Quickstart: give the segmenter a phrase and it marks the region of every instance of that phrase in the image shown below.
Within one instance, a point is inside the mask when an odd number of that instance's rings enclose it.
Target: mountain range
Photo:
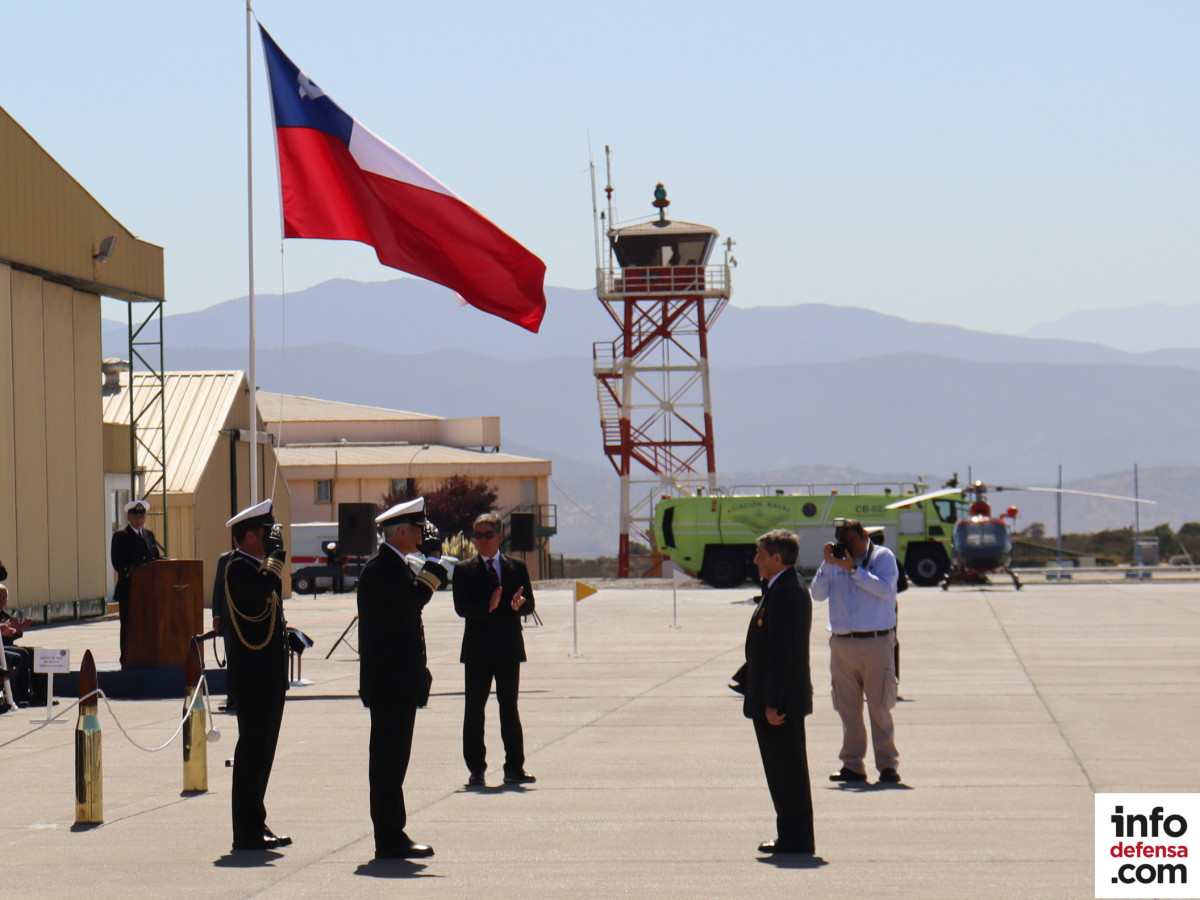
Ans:
[[[999,483],[1053,484],[1062,463],[1067,487],[1130,495],[1133,463],[1141,465],[1140,495],[1161,501],[1142,510],[1142,526],[1200,520],[1200,467],[1195,466],[1200,427],[1188,402],[1200,394],[1200,348],[1127,352],[1095,343],[976,332],[951,326],[915,323],[861,309],[805,304],[789,307],[725,308],[710,334],[711,377],[719,480],[723,485],[912,480],[923,476],[936,488],[954,472]],[[616,530],[616,476],[601,451],[591,343],[617,338],[618,328],[593,293],[548,287],[548,311],[541,333],[534,335],[470,308],[457,307],[448,291],[412,278],[378,283],[331,281],[290,296],[257,298],[258,382],[266,390],[453,416],[500,414],[506,450],[553,460],[552,496],[560,519],[554,551],[578,556],[614,552]],[[173,371],[247,367],[245,298],[164,319],[165,365]],[[1073,497],[1063,503],[1066,532],[1132,524],[1132,504]],[[1021,522],[1042,521],[1054,531],[1054,500],[1043,495],[1020,495]],[[125,325],[105,324],[105,356],[127,356]]]

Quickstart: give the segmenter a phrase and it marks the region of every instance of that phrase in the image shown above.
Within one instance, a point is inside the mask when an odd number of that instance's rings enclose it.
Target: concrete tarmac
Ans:
[[[267,802],[271,827],[294,836],[295,844],[280,853],[231,855],[229,791],[237,720],[217,713],[222,740],[209,744],[209,793],[183,797],[180,738],[156,754],[137,749],[117,726],[146,747],[166,742],[181,719],[182,700],[113,701],[111,713],[102,703],[105,824],[83,828],[74,824],[74,710],[61,723],[35,729],[44,708],[0,715],[0,769],[4,778],[0,891],[6,897],[264,897],[371,896],[400,891],[431,897],[920,897],[1093,897],[1094,792],[1196,791],[1200,737],[1200,592],[1194,584],[1147,583],[911,590],[900,597],[901,696],[895,715],[903,785],[834,786],[826,776],[839,767],[840,723],[830,704],[825,604],[815,604],[811,649],[816,711],[806,722],[815,811],[817,857],[776,860],[756,853],[758,843],[774,837],[773,813],[750,724],[726,683],[742,661],[751,590],[681,589],[674,629],[670,588],[651,586],[607,588],[577,605],[579,655],[573,655],[572,593],[552,585],[535,591],[542,626],[527,630],[521,699],[528,768],[539,780],[523,790],[502,786],[502,750],[494,701],[488,705],[489,787],[469,790],[461,754],[462,670],[458,657],[462,628],[447,591],[437,595],[424,616],[434,682],[430,706],[419,712],[406,790],[411,838],[434,845],[436,856],[417,862],[374,862],[367,787],[368,715],[357,698],[357,656],[347,644],[322,659],[354,614],[354,595],[293,598],[287,605],[289,622],[316,639],[302,662],[308,685],[291,690]],[[26,644],[70,648],[74,668],[89,647],[101,666],[116,662],[117,622],[104,620],[31,631]]]

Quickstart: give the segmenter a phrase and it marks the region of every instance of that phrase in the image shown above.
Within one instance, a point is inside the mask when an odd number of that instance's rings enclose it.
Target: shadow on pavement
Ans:
[[[828,865],[827,861],[817,855],[799,854],[775,854],[759,858],[758,862],[771,865],[781,869],[817,869]]]
[[[225,868],[252,868],[268,866],[273,866],[275,860],[283,858],[283,854],[275,851],[267,850],[259,851],[240,851],[236,853],[228,853],[214,860],[213,866]]]
[[[445,876],[425,871],[427,867],[424,863],[401,859],[374,859],[369,862],[361,864],[355,869],[355,875],[369,877],[398,879],[428,877],[445,877]]]

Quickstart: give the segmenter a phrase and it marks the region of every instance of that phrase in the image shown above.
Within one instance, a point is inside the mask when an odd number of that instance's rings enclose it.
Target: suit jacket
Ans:
[[[426,649],[421,614],[435,590],[447,581],[445,568],[427,560],[420,573],[414,574],[407,561],[391,545],[383,544],[365,565],[358,580],[357,601],[359,618],[360,696],[365,706],[370,707],[380,700],[401,700],[424,706],[429,690]]]
[[[229,696],[236,697],[239,693],[285,691],[289,688],[287,655],[285,637],[286,624],[280,597],[282,585],[278,572],[281,564],[267,560],[260,562],[241,552],[235,551],[222,558],[225,562],[223,583],[228,589],[228,607],[225,612],[228,623],[224,627],[228,671],[227,680]]]
[[[227,636],[229,629],[225,591],[224,577],[225,569],[231,556],[237,551],[230,550],[220,556],[217,563],[211,598],[211,613],[214,618],[220,617],[222,624],[221,636]]]
[[[534,612],[534,598],[526,565],[523,561],[501,554],[499,558],[499,571],[501,582],[501,601],[495,611],[489,612],[489,603],[494,590],[485,558],[478,555],[456,567],[453,582],[454,611],[466,620],[459,662],[475,664],[526,662],[520,617]],[[524,601],[519,610],[512,610],[511,600],[520,587],[524,587]]]
[[[747,718],[764,718],[767,707],[790,716],[806,716],[812,712],[812,692],[809,657],[812,605],[811,596],[794,568],[785,570],[764,594],[751,619],[746,640],[747,677],[743,711]]]
[[[129,595],[131,572],[135,568],[160,558],[160,554],[154,533],[145,527],[140,535],[129,524],[123,529],[113,533],[110,546],[110,557],[112,565],[117,574],[117,582],[113,595],[118,599],[127,599]]]

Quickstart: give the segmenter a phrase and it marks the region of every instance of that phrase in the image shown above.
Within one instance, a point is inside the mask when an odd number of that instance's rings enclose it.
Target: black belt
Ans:
[[[835,633],[834,637],[860,638],[871,638],[885,636],[891,634],[896,630],[894,626],[884,630],[851,632],[842,634]]]

